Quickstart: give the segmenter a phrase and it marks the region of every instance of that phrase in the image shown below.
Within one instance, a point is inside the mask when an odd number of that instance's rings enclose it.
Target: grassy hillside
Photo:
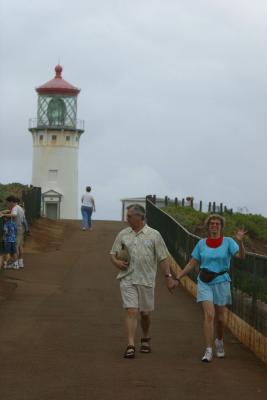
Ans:
[[[235,213],[233,214],[223,214],[226,220],[226,224],[224,232],[225,236],[233,236],[238,228],[245,227],[248,232],[245,242],[246,249],[250,251],[262,254],[267,254],[267,218],[260,215],[246,214]],[[189,230],[191,232],[201,237],[205,237],[207,234],[204,224],[205,218],[209,214],[197,211],[189,207],[173,206],[163,207],[163,210],[170,215]]]

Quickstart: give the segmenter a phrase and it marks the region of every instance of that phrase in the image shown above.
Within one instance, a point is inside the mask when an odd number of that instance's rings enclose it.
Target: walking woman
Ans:
[[[82,229],[85,230],[92,230],[92,222],[91,217],[94,210],[94,212],[96,211],[95,206],[95,201],[93,197],[90,193],[91,191],[91,187],[87,185],[86,190],[81,199],[82,205],[81,204],[82,224]]]
[[[192,258],[176,278],[179,279],[188,274],[190,270],[198,266],[200,270],[197,280],[197,301],[202,304],[204,315],[204,335],[206,344],[206,348],[202,359],[203,363],[212,361],[213,355],[214,325],[215,327],[216,338],[214,343],[215,347],[216,356],[222,359],[225,355],[223,340],[224,328],[224,316],[226,305],[231,304],[230,278],[229,274],[230,262],[232,256],[245,259],[245,249],[243,243],[243,239],[246,232],[244,229],[239,229],[235,236],[235,240],[229,237],[223,237],[223,231],[225,224],[225,220],[221,215],[213,214],[206,219],[205,224],[208,231],[208,238],[199,240],[192,253]]]

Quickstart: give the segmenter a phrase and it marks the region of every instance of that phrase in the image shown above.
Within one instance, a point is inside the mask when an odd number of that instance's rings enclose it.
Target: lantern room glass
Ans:
[[[37,124],[37,128],[41,128],[70,129],[76,129],[77,100],[77,96],[48,95],[39,95],[38,98]]]

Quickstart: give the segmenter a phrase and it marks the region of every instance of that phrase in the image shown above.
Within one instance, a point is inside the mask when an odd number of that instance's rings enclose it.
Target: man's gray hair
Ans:
[[[127,210],[132,209],[134,214],[137,215],[141,216],[143,220],[144,219],[145,219],[146,212],[145,209],[142,205],[138,204],[132,204],[127,207]]]

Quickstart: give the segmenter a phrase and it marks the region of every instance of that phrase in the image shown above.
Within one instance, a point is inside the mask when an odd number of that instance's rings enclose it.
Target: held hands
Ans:
[[[167,281],[166,283],[167,287],[171,294],[173,293],[174,289],[176,289],[179,284],[179,281],[175,279],[171,278],[173,277],[169,277],[165,280]]]
[[[248,231],[244,229],[246,228],[243,227],[239,229],[238,229],[235,235],[236,240],[240,242],[242,242],[244,238]]]

